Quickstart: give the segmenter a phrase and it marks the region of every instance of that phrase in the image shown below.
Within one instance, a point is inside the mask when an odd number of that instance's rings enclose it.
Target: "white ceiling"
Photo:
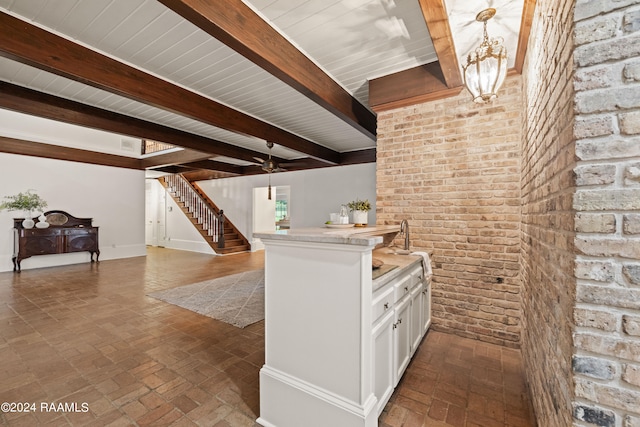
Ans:
[[[376,142],[155,0],[0,0],[0,10],[142,70],[339,152],[344,152],[375,147]],[[418,0],[243,0],[260,15],[366,107],[368,103],[368,80],[438,60]],[[0,80],[215,139],[260,152],[267,152],[265,140],[238,134],[117,95],[4,58],[0,57]],[[447,0],[454,39],[465,55],[472,36],[482,37],[482,25],[475,21],[475,16],[484,4],[499,3],[498,15],[489,24],[489,34],[494,35],[494,23],[504,25],[517,35],[505,34],[505,40],[516,41],[523,1],[491,0],[475,2],[471,11],[467,0]],[[276,145],[272,154],[288,159],[302,157],[301,153]]]

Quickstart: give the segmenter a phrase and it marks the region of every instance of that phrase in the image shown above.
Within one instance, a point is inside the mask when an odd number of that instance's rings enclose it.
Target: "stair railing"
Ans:
[[[204,199],[181,174],[172,174],[164,177],[168,190],[174,194],[178,200],[182,202],[186,208],[193,216],[213,240],[218,243],[218,248],[224,248],[224,237],[220,238],[223,234],[224,220],[224,215],[222,209],[219,214],[211,208]]]

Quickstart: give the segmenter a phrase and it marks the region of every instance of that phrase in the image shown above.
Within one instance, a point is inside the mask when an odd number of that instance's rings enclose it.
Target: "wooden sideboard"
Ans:
[[[100,253],[98,242],[98,227],[92,226],[92,218],[78,218],[58,209],[44,213],[49,224],[49,228],[35,228],[25,229],[22,225],[23,218],[14,218],[14,253],[13,257],[14,271],[21,272],[21,260],[37,255],[58,254],[78,252],[89,252],[91,256],[91,262],[97,261]]]

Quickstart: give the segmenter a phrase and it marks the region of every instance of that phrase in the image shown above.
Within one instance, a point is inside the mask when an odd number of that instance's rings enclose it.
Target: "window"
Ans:
[[[280,221],[287,217],[288,215],[288,201],[286,200],[276,200],[275,217],[276,222]]]

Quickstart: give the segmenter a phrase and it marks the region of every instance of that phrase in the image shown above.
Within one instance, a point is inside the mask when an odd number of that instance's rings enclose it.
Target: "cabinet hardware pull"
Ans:
[[[408,286],[405,286],[404,289],[406,293],[408,290]]]
[[[385,311],[389,309],[389,304],[388,302],[384,304],[384,309]]]
[[[402,318],[399,318],[397,323],[400,324],[402,323]]]
[[[395,323],[393,325],[393,329],[397,329],[397,325],[399,324]]]

